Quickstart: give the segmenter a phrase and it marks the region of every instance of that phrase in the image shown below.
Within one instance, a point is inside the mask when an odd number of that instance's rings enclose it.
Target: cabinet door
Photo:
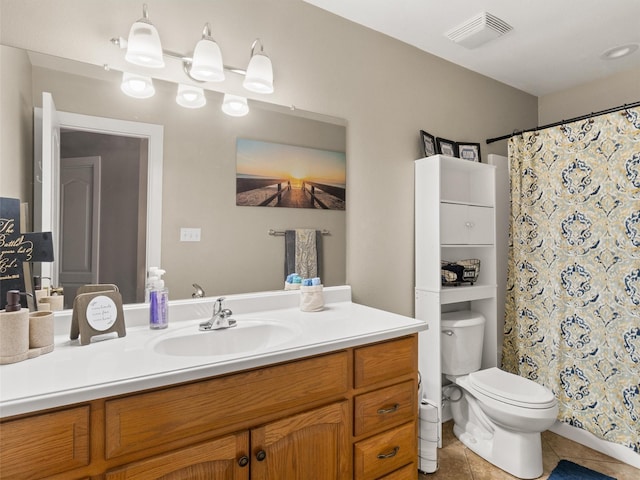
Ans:
[[[89,465],[90,455],[90,406],[82,406],[59,411],[8,421],[0,424],[0,478],[28,478],[33,479],[46,477]]]
[[[482,207],[459,204],[441,203],[441,219],[440,223],[441,233],[440,244],[447,245],[472,244],[480,245],[484,244],[489,245],[494,243],[494,231],[493,208],[489,207]]]
[[[349,467],[349,458],[348,403],[344,401],[306,412],[273,422],[251,432],[252,457],[251,462],[252,480],[299,480],[303,479],[324,480],[350,480]]]
[[[249,480],[248,451],[249,432],[241,432],[173,452],[153,457],[115,469],[106,473],[105,480]]]

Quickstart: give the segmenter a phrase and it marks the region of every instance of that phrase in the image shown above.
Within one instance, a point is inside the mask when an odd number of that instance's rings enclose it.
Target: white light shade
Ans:
[[[176,101],[180,106],[188,108],[199,108],[206,105],[206,100],[203,89],[198,87],[187,85],[179,84],[176,99]]]
[[[129,96],[136,98],[147,98],[151,97],[155,94],[155,90],[153,86],[152,79],[149,77],[124,72],[121,87],[122,91]]]
[[[204,37],[197,43],[194,51],[193,58],[189,73],[192,78],[202,81],[217,82],[222,82],[225,78],[223,67],[223,63],[221,51],[217,43],[209,37]]]
[[[253,92],[266,94],[273,93],[274,89],[273,84],[273,72],[271,60],[265,55],[261,53],[257,53],[251,57],[243,84],[244,88]]]
[[[154,25],[149,22],[146,6],[146,3],[143,7],[143,17],[134,23],[130,30],[127,43],[127,51],[125,55],[126,61],[136,65],[154,68],[163,68],[164,64],[162,48],[158,32]]]
[[[247,115],[249,111],[248,103],[246,98],[235,95],[229,94],[225,94],[223,99],[222,110],[225,114],[238,117]]]

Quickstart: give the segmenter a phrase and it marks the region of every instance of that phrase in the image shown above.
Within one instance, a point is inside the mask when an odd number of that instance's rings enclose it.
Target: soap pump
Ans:
[[[159,269],[158,267],[149,267],[147,273],[147,277],[145,287],[145,303],[149,303],[150,299],[150,292],[153,288],[155,281],[158,280],[158,275],[157,273]]]
[[[154,267],[153,275],[150,276],[150,290],[149,294],[150,310],[150,329],[163,329],[168,327],[168,290],[164,285],[164,280],[161,278],[165,271]]]

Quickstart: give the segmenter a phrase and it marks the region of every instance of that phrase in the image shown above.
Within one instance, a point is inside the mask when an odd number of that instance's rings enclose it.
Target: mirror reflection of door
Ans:
[[[142,138],[64,129],[61,133],[61,165],[67,164],[67,173],[60,172],[60,269],[58,273],[59,282],[64,289],[67,308],[71,308],[77,287],[90,283],[112,283],[118,286],[125,303],[143,302],[144,285],[139,285],[139,271],[145,269],[146,220],[147,139]]]
[[[60,237],[59,282],[65,290],[65,308],[71,308],[75,293],[80,286],[98,283],[99,234],[100,218],[100,187],[101,157],[60,158]]]
[[[34,108],[34,200],[33,225],[35,230],[52,232],[55,262],[35,263],[33,273],[50,279],[53,286],[64,286],[66,307],[71,308],[77,286],[72,283],[82,283],[91,275],[91,282],[117,284],[124,303],[138,303],[144,301],[144,288],[147,266],[160,265],[162,201],[163,126],[159,125],[57,111],[51,93],[42,92],[42,108]],[[64,267],[64,275],[73,273],[77,278],[67,278],[68,288],[59,280],[60,260],[65,251],[71,251],[59,237],[60,229],[89,233],[88,207],[74,205],[75,211],[66,213],[63,226],[61,222],[61,205],[60,158],[101,157],[100,180],[99,194],[100,214],[92,222],[98,232],[94,237],[99,247],[99,253],[88,239],[83,239],[78,256]],[[98,257],[90,268],[89,255]],[[90,194],[76,192],[76,198]],[[97,279],[88,271],[97,272]]]

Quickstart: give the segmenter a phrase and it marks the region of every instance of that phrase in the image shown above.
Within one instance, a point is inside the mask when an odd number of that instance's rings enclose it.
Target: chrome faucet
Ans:
[[[203,289],[196,283],[195,282],[192,286],[195,288],[195,292],[192,294],[192,298],[203,298],[205,295],[205,293]]]
[[[224,297],[219,297],[213,307],[213,314],[211,318],[204,322],[200,323],[199,330],[206,331],[224,329],[235,327],[237,324],[236,320],[230,318],[232,311],[223,307]]]

